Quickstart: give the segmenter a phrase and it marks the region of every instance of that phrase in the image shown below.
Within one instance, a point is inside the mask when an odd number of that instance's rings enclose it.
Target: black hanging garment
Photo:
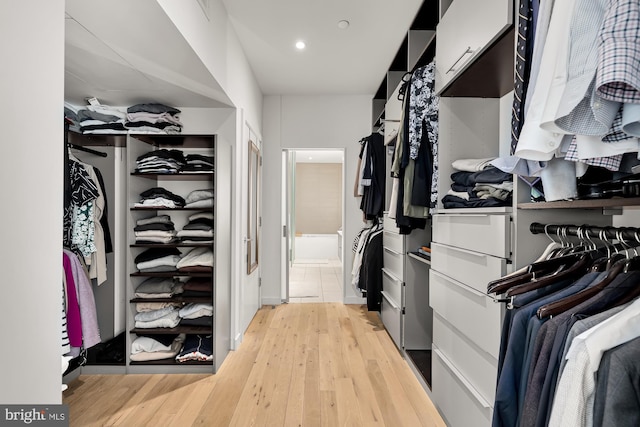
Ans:
[[[384,141],[383,136],[376,132],[368,136],[364,144],[367,144],[366,159],[361,159],[365,162],[365,178],[369,178],[370,173],[370,185],[364,187],[364,194],[362,198],[360,209],[364,212],[366,220],[373,220],[382,216],[384,208],[385,194],[386,163]]]
[[[383,248],[383,230],[381,229],[372,233],[368,238],[363,257],[359,281],[361,289],[366,289],[367,307],[368,311],[381,311],[382,289]]]

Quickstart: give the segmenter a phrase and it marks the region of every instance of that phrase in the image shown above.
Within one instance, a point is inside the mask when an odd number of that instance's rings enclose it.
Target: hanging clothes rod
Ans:
[[[591,238],[603,237],[610,240],[622,238],[626,241],[640,241],[640,228],[628,227],[617,227],[607,226],[603,227],[588,225],[581,225],[581,226],[565,224],[543,224],[534,222],[530,226],[530,230],[532,234],[546,234],[550,236],[560,236],[585,237],[585,232]]]
[[[102,157],[107,157],[108,155],[107,153],[99,151],[93,149],[78,145],[72,144],[68,144],[69,147],[74,149],[92,154]]]

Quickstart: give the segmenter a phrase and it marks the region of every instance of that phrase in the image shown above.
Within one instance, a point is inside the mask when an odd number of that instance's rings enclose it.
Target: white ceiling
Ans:
[[[223,0],[225,6],[261,88],[264,94],[374,94],[379,86],[423,0]],[[296,50],[294,45],[297,39],[305,40],[307,48],[303,51]],[[345,30],[338,29],[339,20],[348,20],[351,25]]]
[[[222,0],[263,93],[267,94],[375,94],[423,0]],[[87,97],[96,96],[103,104],[122,106],[145,102],[155,102],[194,107],[216,107],[231,105],[229,98],[167,16],[156,0],[113,0],[106,2],[79,0],[66,0],[65,100],[83,106]],[[294,43],[302,38],[308,46],[304,51],[295,50]],[[350,25],[345,31],[338,28],[339,20],[348,20]]]

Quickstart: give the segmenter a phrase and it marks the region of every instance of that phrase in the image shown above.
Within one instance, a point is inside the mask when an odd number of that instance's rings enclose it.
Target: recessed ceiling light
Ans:
[[[337,25],[339,29],[343,29],[343,30],[348,28],[350,24],[351,23],[347,20],[342,20],[338,21]]]
[[[311,160],[314,158],[310,156],[309,155],[308,159]]]
[[[296,42],[295,46],[298,50],[302,50],[305,49],[306,45],[306,43],[304,41],[300,40]]]

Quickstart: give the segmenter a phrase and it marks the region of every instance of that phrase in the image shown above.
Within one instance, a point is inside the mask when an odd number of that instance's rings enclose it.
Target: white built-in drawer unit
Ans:
[[[499,278],[505,275],[507,262],[506,258],[501,258],[486,254],[436,243],[432,243],[431,262],[432,268],[437,271],[442,272],[454,279],[467,285],[481,292],[486,292],[487,284],[491,281]]]
[[[467,427],[490,426],[493,408],[490,403],[480,395],[450,360],[434,345],[433,354],[433,377],[432,382],[434,402],[440,411],[449,427]]]
[[[388,213],[384,212],[383,223],[383,227],[385,231],[389,231],[393,233],[399,234],[400,230],[397,226],[395,219],[390,218],[388,217]]]
[[[510,258],[510,216],[506,214],[439,214],[433,216],[433,222],[432,241],[443,244],[469,250],[504,258]]]
[[[385,229],[383,232],[383,246],[392,250],[399,253],[404,253],[404,235],[399,234]]]
[[[456,367],[485,400],[489,402],[494,402],[495,398],[495,393],[497,373],[497,359],[490,355],[475,344],[467,337],[454,327],[436,312],[434,312],[433,321],[433,343]]]
[[[404,254],[393,250],[385,246],[383,249],[383,264],[385,269],[396,277],[401,281],[405,280],[404,279]]]
[[[396,277],[392,274],[384,267],[382,270],[382,289],[389,298],[397,305],[401,307],[403,302],[402,297],[402,290],[403,282]]]
[[[439,22],[436,29],[437,36],[436,53],[436,74],[435,89],[437,93],[444,89],[508,28],[513,22],[513,0],[454,0]]]
[[[382,291],[381,313],[380,314],[381,319],[386,329],[398,348],[402,350],[402,311],[400,306],[393,301],[385,291]]]
[[[495,358],[498,358],[500,340],[501,310],[500,304],[495,303],[491,297],[473,288],[448,277],[432,268],[429,275],[430,294],[430,307],[463,334],[472,342]]]

